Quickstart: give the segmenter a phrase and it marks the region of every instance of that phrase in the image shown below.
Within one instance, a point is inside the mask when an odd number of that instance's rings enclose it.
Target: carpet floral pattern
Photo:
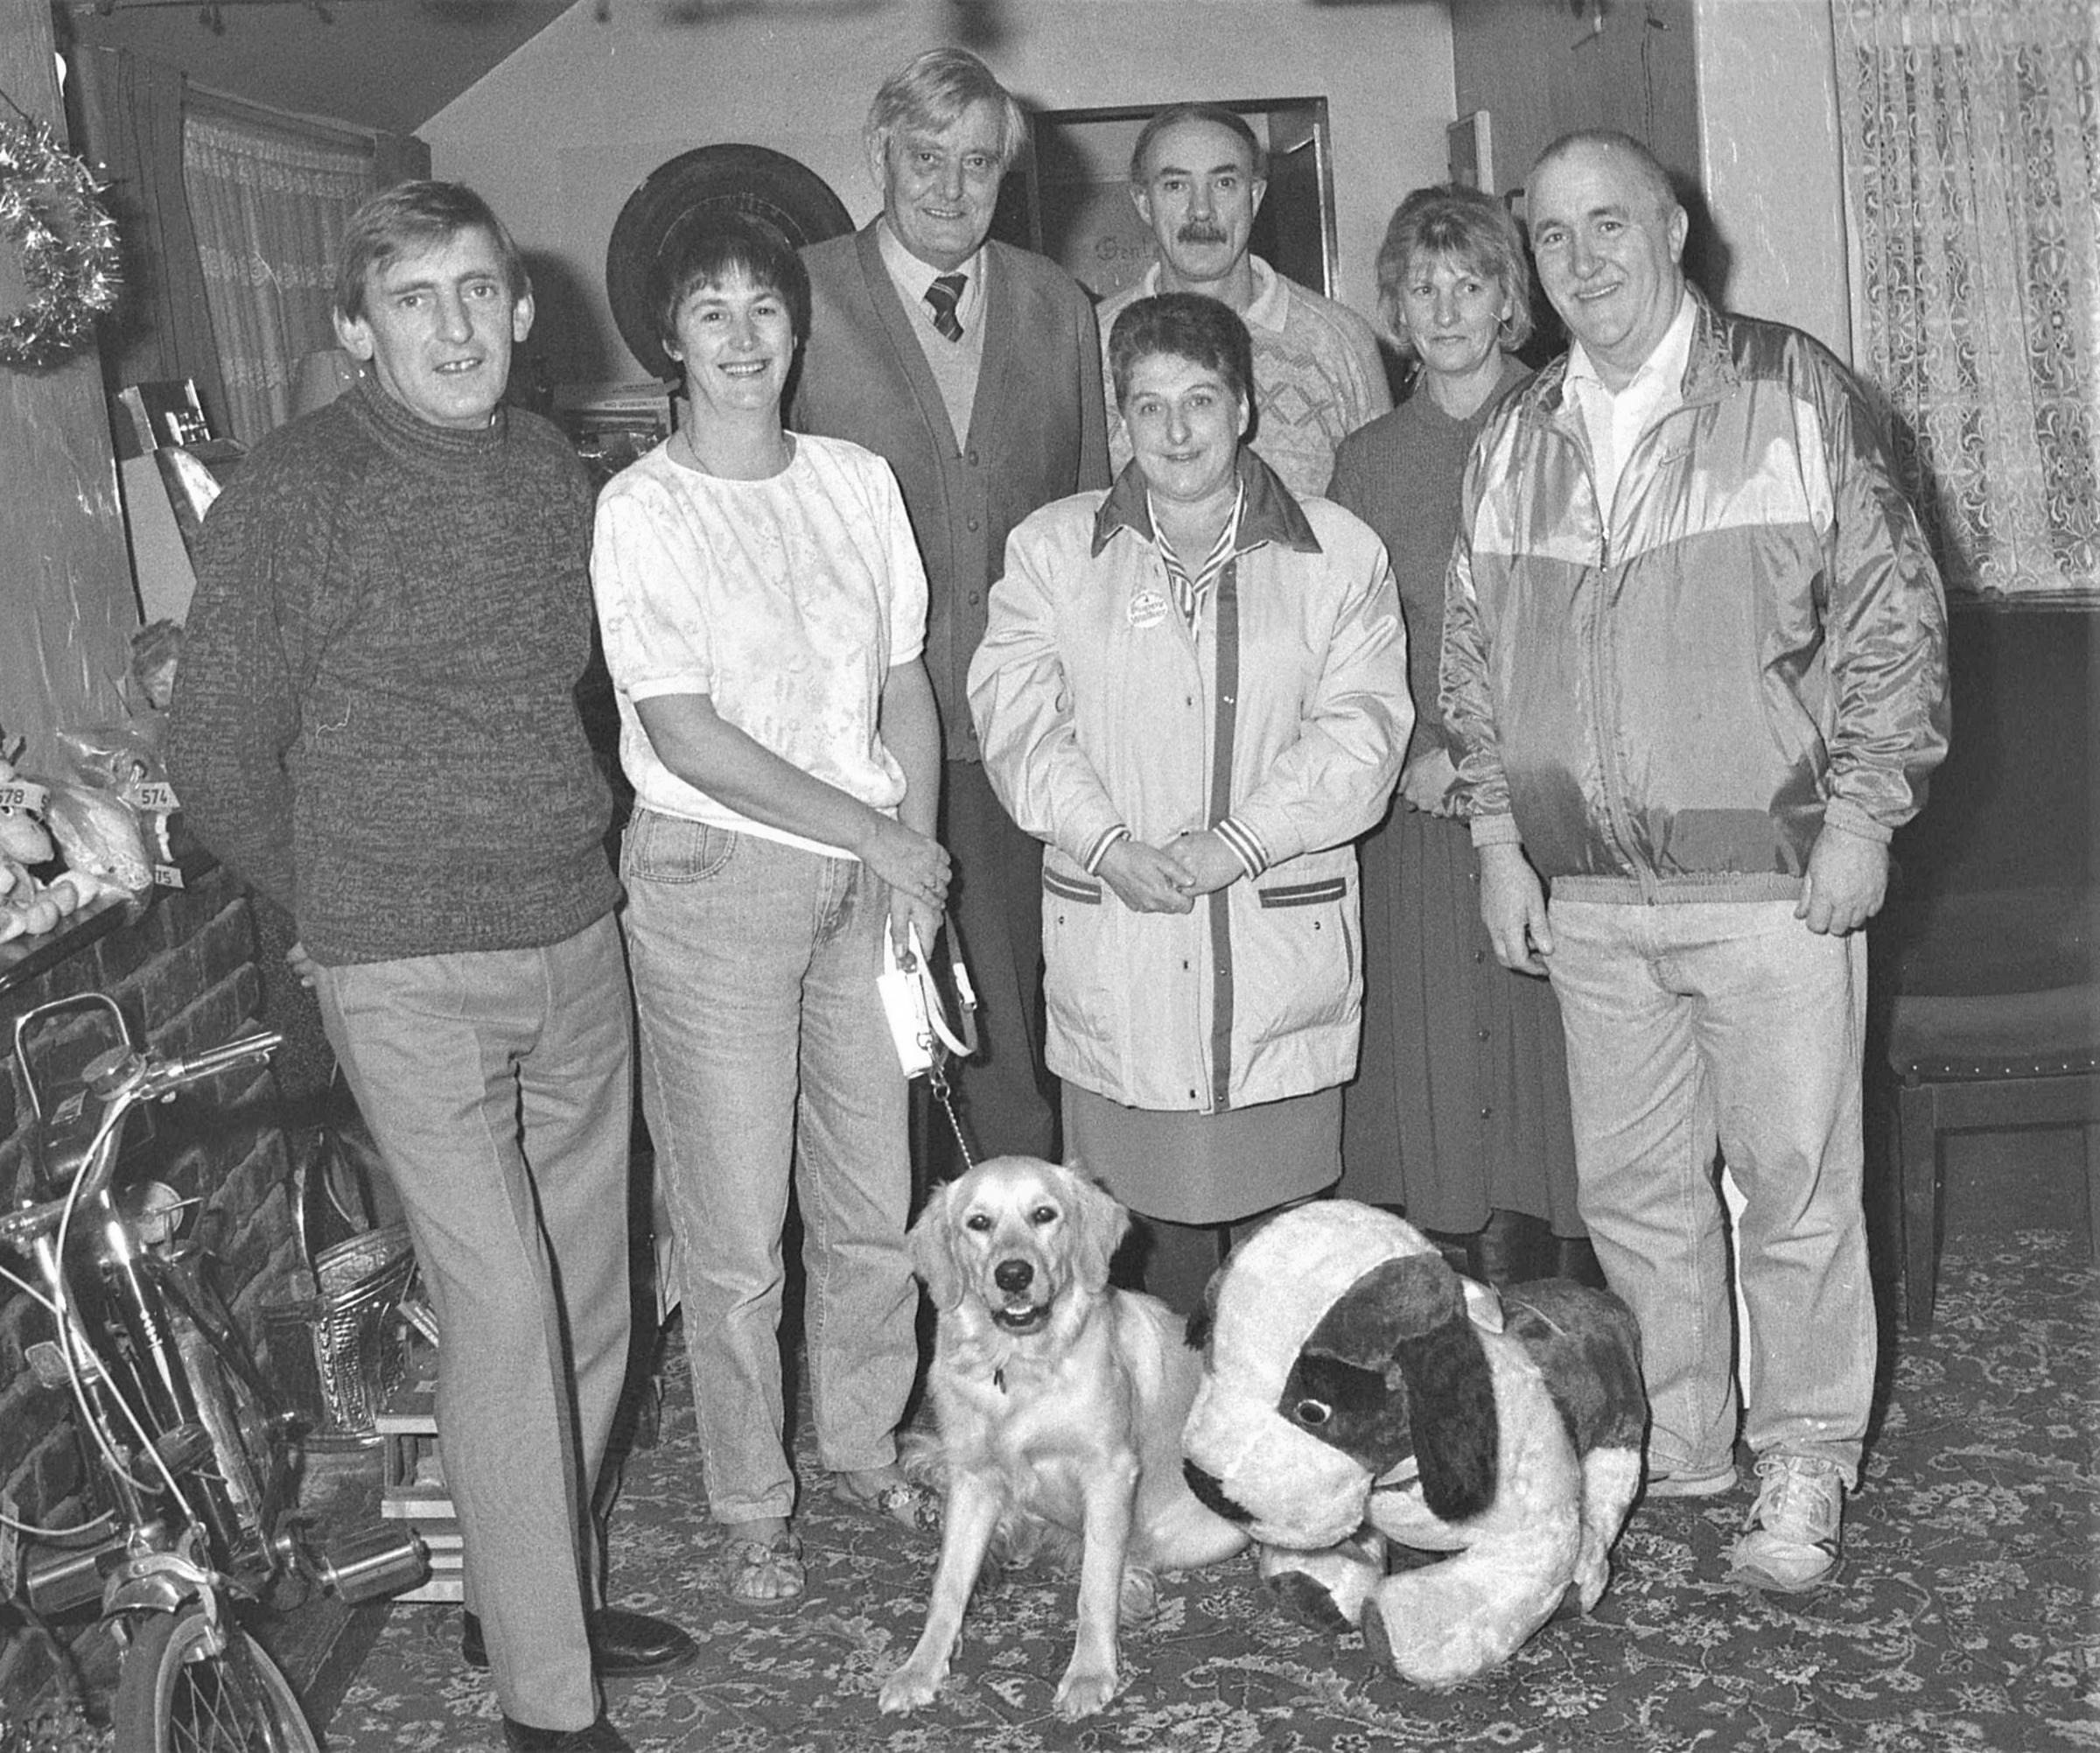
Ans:
[[[705,1514],[682,1371],[672,1378],[660,1443],[634,1457],[612,1534],[616,1597],[676,1616],[700,1638],[703,1658],[686,1672],[615,1685],[612,1716],[637,1748],[716,1753],[1032,1753],[1043,1749],[1148,1749],[1148,1753],[1686,1753],[1784,1749],[1784,1753],[2023,1753],[2031,1749],[2100,1749],[2100,1584],[2096,1560],[2100,1470],[2100,1280],[2075,1233],[2014,1231],[1950,1249],[1932,1334],[1900,1338],[1862,1490],[1849,1505],[1839,1584],[1802,1599],[1757,1595],[1724,1582],[1725,1553],[1753,1494],[1638,1505],[1616,1551],[1614,1584],[1594,1617],[1550,1625],[1502,1670],[1442,1695],[1411,1689],[1374,1662],[1356,1636],[1338,1639],[1300,1627],[1268,1606],[1249,1558],[1166,1581],[1159,1622],[1122,1644],[1126,1687],[1102,1714],[1077,1725],[1056,1718],[1051,1698],[1071,1646],[1072,1581],[1031,1574],[979,1594],[952,1676],[934,1707],[906,1718],[879,1715],[876,1693],[919,1634],[935,1546],[814,1490],[802,1512],[810,1588],[793,1610],[746,1610],[723,1595],[724,1539]],[[485,1679],[458,1664],[453,1609],[399,1607],[330,1725],[332,1748],[428,1753],[500,1746],[500,1724]]]

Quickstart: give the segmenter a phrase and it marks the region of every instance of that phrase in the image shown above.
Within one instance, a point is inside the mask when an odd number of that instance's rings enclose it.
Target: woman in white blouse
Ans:
[[[916,1288],[904,1244],[909,1195],[906,1088],[876,992],[886,929],[901,947],[912,925],[930,943],[945,900],[949,859],[934,838],[940,747],[933,695],[921,663],[926,584],[900,495],[886,463],[851,443],[784,431],[780,400],[810,310],[801,259],[763,223],[731,216],[674,244],[656,270],[654,300],[665,350],[684,371],[678,431],[611,482],[598,506],[592,572],[607,660],[619,694],[622,762],[637,796],[620,861],[629,898],[624,918],[640,1016],[643,1104],[676,1238],[683,1316],[710,1513],[731,1530],[728,1592],[748,1605],[790,1602],[805,1586],[793,1469],[785,1448],[779,1332],[785,1277],[781,1242],[792,1178],[801,1216],[808,1289],[804,1319],[817,1450],[840,1492],[908,1525],[928,1525],[935,1511],[897,1471],[894,1433],[914,1375]]]

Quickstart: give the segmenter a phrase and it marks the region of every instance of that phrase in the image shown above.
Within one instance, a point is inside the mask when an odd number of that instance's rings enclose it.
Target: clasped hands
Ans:
[[[1198,896],[1221,890],[1246,873],[1239,859],[1216,833],[1208,830],[1185,831],[1160,847],[1129,837],[1114,843],[1098,862],[1096,873],[1127,908],[1138,912],[1187,913]]]

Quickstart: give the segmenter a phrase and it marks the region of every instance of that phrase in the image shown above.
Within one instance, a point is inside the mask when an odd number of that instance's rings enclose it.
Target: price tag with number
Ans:
[[[0,780],[0,808],[23,810],[34,814],[43,814],[48,800],[47,788],[32,782],[19,779]]]

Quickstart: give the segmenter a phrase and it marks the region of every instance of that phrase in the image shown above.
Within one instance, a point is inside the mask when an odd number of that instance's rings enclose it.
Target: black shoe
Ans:
[[[505,1745],[514,1753],[632,1753],[629,1745],[602,1714],[593,1723],[584,1728],[564,1730],[536,1727],[503,1716]]]
[[[1593,1289],[1607,1289],[1606,1279],[1588,1238],[1572,1238],[1555,1236],[1553,1239],[1553,1263],[1550,1275],[1569,1280]]]
[[[594,1672],[602,1678],[646,1674],[681,1667],[696,1658],[697,1646],[688,1634],[665,1620],[626,1609],[608,1607],[593,1609],[586,1615],[586,1627]],[[459,1653],[468,1666],[485,1670],[490,1665],[484,1634],[477,1614],[462,1611]],[[536,1735],[555,1732],[528,1728],[527,1733]],[[595,1742],[577,1742],[579,1747],[593,1746]]]
[[[1500,1289],[1544,1274],[1541,1258],[1551,1238],[1544,1221],[1515,1210],[1498,1208],[1493,1210],[1486,1225],[1466,1238],[1467,1275]]]

